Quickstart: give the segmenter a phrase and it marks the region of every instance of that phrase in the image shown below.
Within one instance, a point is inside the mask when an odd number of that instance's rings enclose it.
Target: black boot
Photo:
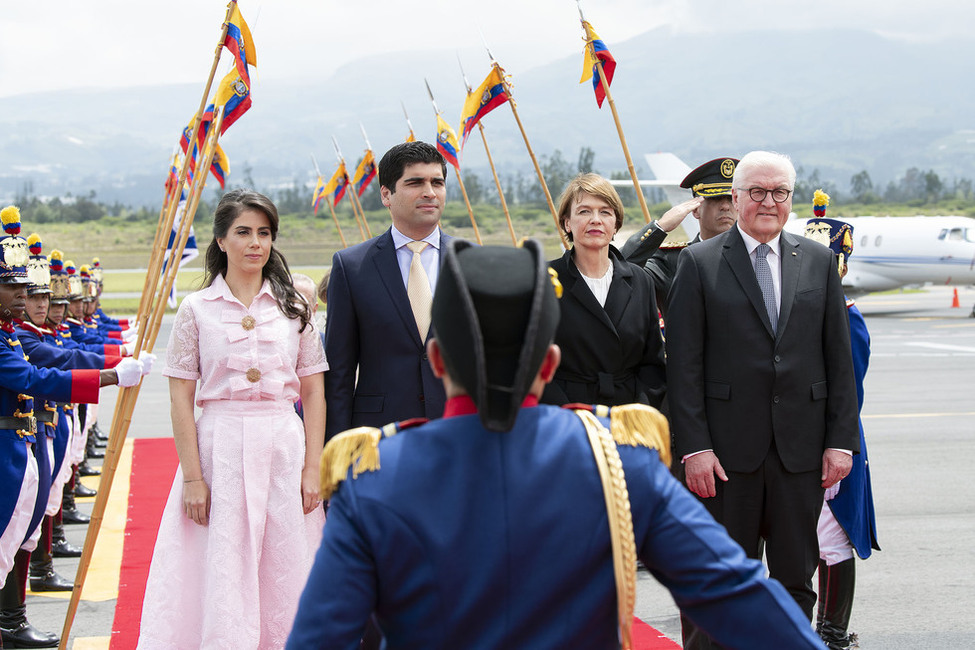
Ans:
[[[96,490],[89,488],[79,481],[77,481],[74,488],[74,492],[76,497],[81,497],[83,498],[96,496],[97,492]]]
[[[73,584],[58,574],[54,569],[51,553],[52,531],[53,522],[50,516],[45,516],[41,524],[42,530],[36,549],[31,554],[29,572],[31,592],[38,592],[71,591],[73,588]]]
[[[52,534],[52,555],[56,558],[81,557],[83,549],[72,545],[67,541],[61,519],[61,510],[53,517]]]
[[[859,647],[857,635],[848,632],[855,590],[855,559],[852,558],[828,567],[824,561],[819,562],[819,595],[817,621],[817,632],[830,650],[846,650]]]
[[[13,567],[8,575],[4,586],[0,593],[0,633],[2,633],[2,643],[5,648],[56,648],[60,641],[57,636],[41,632],[27,622],[26,611],[26,583],[30,552],[18,550]]]
[[[86,459],[100,459],[104,458],[105,453],[96,443],[96,439],[89,429],[89,432],[86,443]]]
[[[77,481],[77,471],[66,484],[63,491],[62,506],[62,521],[66,524],[88,524],[91,518],[78,510],[75,503],[74,486]]]
[[[77,473],[81,476],[99,476],[101,473],[100,469],[91,467],[88,463],[86,459],[81,462],[77,467]]]
[[[97,421],[92,424],[91,431],[99,445],[101,447],[107,446],[109,436],[103,434],[103,432],[101,431]]]

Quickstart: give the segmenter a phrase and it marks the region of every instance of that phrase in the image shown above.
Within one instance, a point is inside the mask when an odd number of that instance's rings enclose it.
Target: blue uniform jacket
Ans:
[[[842,480],[837,496],[827,502],[834,516],[846,533],[860,558],[867,559],[874,549],[881,550],[877,540],[876,522],[869,468],[862,421],[859,421],[860,453],[853,456],[853,464],[849,475]],[[852,301],[848,306],[851,334],[851,339],[859,409],[862,410],[864,396],[863,381],[868,367],[870,351],[870,339],[864,318]]]
[[[344,480],[331,500],[323,541],[299,605],[288,649],[357,648],[367,619],[375,611],[390,648],[618,648],[617,613],[608,519],[599,475],[583,425],[573,412],[552,406],[523,407],[512,432],[487,432],[476,415],[449,417],[406,430],[379,442],[381,469]],[[822,648],[794,601],[778,583],[765,579],[762,564],[749,559],[702,507],[671,475],[653,450],[622,445],[620,451],[628,483],[638,555],[658,579],[671,590],[678,605],[712,635],[728,646],[756,648]]]

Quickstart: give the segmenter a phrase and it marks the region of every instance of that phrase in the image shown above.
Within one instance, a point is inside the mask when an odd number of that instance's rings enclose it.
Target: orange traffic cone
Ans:
[[[958,292],[957,288],[954,288],[953,295],[952,303],[951,308],[959,308],[960,304]]]

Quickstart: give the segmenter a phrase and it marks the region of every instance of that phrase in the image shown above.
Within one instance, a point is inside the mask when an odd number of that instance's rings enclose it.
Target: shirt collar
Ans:
[[[468,395],[460,395],[447,400],[444,411],[443,418],[447,418],[468,415],[472,415],[477,413],[477,408],[472,398]],[[528,408],[538,406],[538,398],[530,394],[525,397],[520,408]]]
[[[405,246],[409,243],[416,240],[411,239],[401,232],[393,225],[391,228],[391,233],[394,243],[394,248],[399,249]],[[441,235],[439,227],[436,227],[428,236],[421,240],[428,243],[432,248],[439,250],[440,247]]]
[[[233,294],[226,282],[224,276],[218,273],[210,286],[201,291],[203,300],[210,300],[223,299],[229,302],[240,302]],[[255,300],[263,295],[267,295],[274,299],[268,279],[264,279],[261,289],[255,297]]]
[[[740,223],[736,223],[736,228],[738,228],[740,234],[745,244],[747,252],[751,256],[755,250],[761,243],[742,230]],[[772,253],[780,257],[780,242],[781,232],[772,239],[766,244],[770,247]]]

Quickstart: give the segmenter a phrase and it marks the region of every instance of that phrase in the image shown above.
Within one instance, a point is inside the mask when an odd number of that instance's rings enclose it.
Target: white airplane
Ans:
[[[853,227],[854,251],[849,262],[849,271],[843,282],[844,290],[851,296],[929,283],[943,285],[965,286],[975,284],[975,219],[959,216],[933,216],[887,217],[862,216],[840,218]],[[672,206],[691,197],[690,191],[679,187],[680,182],[692,169],[671,152],[644,155],[657,180],[640,181],[641,186],[660,187]],[[803,235],[807,219],[799,219],[793,212],[784,229],[794,234]],[[688,218],[681,224],[690,239],[697,233],[697,219]],[[631,185],[630,180],[619,180],[612,183],[622,186]]]

